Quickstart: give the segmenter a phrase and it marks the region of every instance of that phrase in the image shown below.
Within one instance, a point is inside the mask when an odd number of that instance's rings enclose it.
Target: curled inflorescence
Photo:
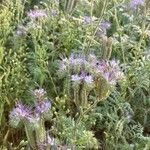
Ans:
[[[47,17],[47,14],[45,10],[40,9],[36,9],[34,10],[30,10],[27,14],[28,17],[33,18],[46,17]]]
[[[61,73],[61,75],[65,76],[68,74],[69,77],[70,75],[71,81],[78,82],[84,82],[88,84],[93,84],[93,83],[96,79],[100,77],[105,79],[110,85],[116,85],[117,81],[118,81],[123,78],[124,75],[119,66],[119,61],[113,60],[98,60],[96,56],[94,54],[90,54],[89,56],[82,55],[80,54],[74,55],[76,54],[72,54],[69,58],[66,58],[62,60],[60,64],[60,68],[59,73]]]
[[[136,9],[138,6],[143,5],[145,0],[131,0],[129,5],[131,6],[129,7]]]
[[[101,22],[100,25],[100,30],[104,33],[106,33],[107,29],[109,29],[111,27],[111,23],[108,21],[105,20]]]
[[[35,102],[35,106],[31,108],[32,107],[25,106],[25,105],[21,103],[23,102],[18,102],[13,110],[11,111],[10,116],[10,124],[11,122],[12,126],[16,126],[18,125],[20,121],[26,121],[30,123],[38,123],[39,119],[40,121],[41,116],[45,117],[45,114],[49,114],[47,116],[49,115],[50,117],[49,111],[50,113],[51,106],[51,102],[44,97],[45,93],[46,93],[44,89],[37,89],[33,91],[35,98],[42,100],[40,101],[36,100]]]

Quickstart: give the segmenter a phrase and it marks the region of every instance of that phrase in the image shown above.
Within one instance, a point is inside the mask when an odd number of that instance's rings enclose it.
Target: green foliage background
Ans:
[[[31,91],[38,87],[43,87],[47,92],[49,97],[53,98],[54,108],[54,113],[59,119],[54,118],[54,122],[58,125],[57,130],[53,126],[52,130],[53,134],[61,140],[66,142],[67,144],[71,143],[73,139],[73,135],[69,134],[72,130],[74,121],[67,117],[68,112],[66,106],[63,102],[65,99],[65,90],[62,90],[64,84],[57,74],[58,67],[57,60],[69,55],[73,52],[79,52],[88,53],[94,51],[99,58],[102,58],[104,51],[110,48],[105,42],[103,38],[96,34],[98,22],[104,20],[109,20],[112,24],[110,29],[107,32],[107,36],[113,39],[111,58],[115,58],[120,60],[126,79],[122,84],[117,86],[114,92],[110,95],[108,99],[99,103],[95,109],[85,117],[83,121],[86,126],[78,127],[78,145],[88,145],[85,140],[93,136],[98,139],[100,149],[107,150],[149,150],[150,148],[150,60],[150,6],[149,1],[147,0],[144,5],[133,11],[127,7],[129,1],[121,0],[112,0],[108,1],[96,0],[85,0],[76,2],[71,0],[50,1],[46,0],[28,0],[30,1],[20,0],[2,0],[0,3],[0,145],[4,145],[2,149],[10,147],[17,147],[22,140],[26,140],[24,131],[20,129],[16,130],[12,129],[9,125],[9,113],[19,99],[23,100],[26,104],[32,104]],[[31,9],[35,8],[35,4],[37,8],[46,9],[49,13],[47,18],[31,21],[27,16],[27,12]],[[22,25],[28,27],[28,33],[20,36],[16,34],[18,27]],[[93,16],[97,19],[90,24],[82,24],[82,18],[85,16]],[[51,10],[55,10],[58,12],[57,16],[51,16]],[[93,133],[86,131],[85,128],[93,132]],[[80,137],[80,133],[85,136]],[[95,139],[92,141],[96,143]]]

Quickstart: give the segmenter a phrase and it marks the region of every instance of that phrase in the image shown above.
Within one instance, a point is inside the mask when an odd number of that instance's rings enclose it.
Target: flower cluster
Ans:
[[[143,5],[145,0],[131,0],[129,6],[130,4],[130,8],[136,9],[138,6]]]
[[[40,88],[39,89],[35,89],[33,92],[34,97],[38,100],[43,100],[45,96],[46,92],[44,89]]]
[[[27,14],[28,17],[33,18],[46,17],[47,17],[47,14],[45,10],[40,9],[36,9],[34,10],[30,10]]]
[[[58,15],[58,11],[54,9],[51,10],[51,15],[54,17]]]
[[[101,74],[107,82],[111,85],[115,85],[117,82],[117,81],[121,80],[124,76],[124,75],[119,66],[119,61],[113,60],[109,61],[111,60],[104,60],[100,61],[96,64],[93,65],[97,67],[94,68],[96,68],[96,72]]]
[[[92,84],[94,80],[93,79],[92,75],[88,75],[88,73],[82,72],[80,75],[78,74],[71,75],[71,81],[77,82],[78,81],[83,81],[88,84]]]
[[[84,81],[85,83],[89,84],[93,84],[96,79],[100,77],[104,78],[110,85],[115,85],[119,79],[120,80],[124,76],[119,66],[119,61],[113,60],[98,60],[96,56],[94,54],[90,54],[89,56],[82,55],[80,54],[76,55],[72,54],[68,59],[66,58],[61,61],[60,69],[59,71],[61,74],[62,75],[66,76],[67,73],[70,73],[68,74],[71,78],[71,81],[78,82]]]
[[[28,120],[31,116],[31,110],[32,109],[28,108],[20,102],[18,103],[17,103],[15,108],[14,108],[10,114],[9,118],[10,116],[10,123],[13,127],[17,127],[21,120],[27,119],[28,117]]]
[[[10,114],[10,122],[12,126],[16,126],[17,128],[17,124],[18,125],[20,121],[26,121],[30,123],[34,123],[32,124],[38,123],[38,122],[40,119],[42,115],[45,119],[45,116],[51,116],[50,111],[51,106],[51,102],[49,100],[45,99],[44,98],[45,93],[47,93],[43,90],[45,89],[37,89],[33,91],[35,97],[36,95],[36,98],[42,100],[40,101],[35,101],[35,106],[33,108],[29,107],[26,106],[21,103],[22,102],[17,103],[16,107],[14,108]],[[46,118],[47,120],[47,117]]]
[[[67,84],[69,80],[69,83],[67,87],[68,88],[70,88],[71,93],[69,94],[73,97],[71,99],[75,104],[77,108],[82,107],[82,109],[86,109],[87,107],[91,105],[91,103],[89,103],[91,94],[95,93],[98,97],[97,101],[104,99],[108,96],[111,90],[111,87],[114,87],[119,80],[123,78],[124,75],[119,66],[119,61],[113,60],[100,60],[93,54],[86,55],[80,54],[70,54],[72,55],[68,58],[63,59],[60,63],[60,68],[58,72],[59,76],[66,78],[67,78]]]
[[[46,100],[44,101],[42,101],[36,104],[35,111],[37,114],[43,113],[48,111],[49,109],[50,107],[51,109],[51,105],[50,101]]]
[[[30,108],[29,110],[26,106],[25,108],[25,104],[24,106],[21,102],[19,104],[18,102],[15,108],[14,108],[10,115],[12,117],[18,117],[23,118],[31,116],[30,115]]]
[[[105,31],[111,27],[111,23],[108,21],[102,21],[100,25],[100,28],[103,32],[107,32]]]
[[[83,19],[83,23],[86,24],[90,24],[92,21],[92,17],[88,16],[84,16]]]
[[[51,110],[51,102],[45,98],[46,91],[44,89],[40,88],[33,91],[33,95],[37,98],[36,99],[34,107],[28,107],[22,104],[21,102],[17,103],[16,107],[14,108],[10,114],[10,122],[11,126],[16,127],[18,127],[19,123],[21,123],[24,125],[28,141],[32,149],[46,149],[52,145],[53,143],[52,138],[51,141],[47,138],[50,136],[46,134],[45,124],[44,124],[46,120],[50,119],[52,117]]]

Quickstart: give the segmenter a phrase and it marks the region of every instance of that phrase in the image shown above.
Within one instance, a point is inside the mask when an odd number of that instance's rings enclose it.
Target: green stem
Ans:
[[[115,7],[115,12],[114,16],[117,26],[116,28],[119,29],[118,34],[119,32],[119,37],[121,49],[123,60],[124,64],[126,62],[125,58],[125,54],[124,51],[125,51],[122,41],[122,34],[120,30],[121,30],[121,28],[118,18],[117,14],[117,10]]]
[[[102,20],[102,18],[107,7],[108,1],[109,0],[105,0],[103,8],[101,12],[101,14],[98,20],[98,23],[93,31],[92,36],[92,38],[90,39],[95,39],[94,38],[99,28],[99,26]],[[88,52],[90,47],[92,43],[92,40],[91,40],[90,40],[87,48],[86,52]],[[87,41],[87,38],[85,38],[83,48],[82,50],[85,51],[85,46],[84,46]]]
[[[55,85],[55,84],[50,72],[48,70],[48,74],[51,80],[54,90],[55,94],[58,95],[56,86]]]
[[[27,139],[31,148],[34,150],[36,150],[36,143],[33,131],[30,129],[30,127],[26,121],[24,123],[26,135],[27,137]]]
[[[36,134],[36,140],[37,144],[44,143],[46,140],[46,132],[43,118],[40,118],[39,127],[35,130]]]

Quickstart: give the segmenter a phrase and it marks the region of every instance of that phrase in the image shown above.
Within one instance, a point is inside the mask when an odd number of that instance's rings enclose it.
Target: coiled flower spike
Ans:
[[[131,0],[129,4],[130,8],[137,9],[137,7],[144,4],[145,0]]]

